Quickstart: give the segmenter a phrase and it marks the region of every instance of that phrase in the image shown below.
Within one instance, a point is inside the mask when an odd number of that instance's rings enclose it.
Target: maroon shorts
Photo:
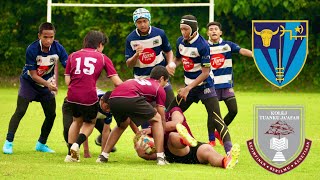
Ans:
[[[134,98],[113,98],[109,99],[109,103],[111,112],[113,115],[118,126],[129,118],[138,126],[139,126],[153,118],[157,112],[151,104],[146,101],[145,97],[136,97]]]
[[[234,97],[235,96],[233,88],[224,88],[222,89],[217,89],[215,90],[217,95],[218,100],[221,101],[225,100],[231,97]]]

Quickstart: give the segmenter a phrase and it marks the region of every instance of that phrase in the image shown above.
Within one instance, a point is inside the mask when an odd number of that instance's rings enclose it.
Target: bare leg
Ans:
[[[83,143],[84,153],[84,158],[91,158],[91,155],[89,150],[88,139]]]
[[[117,127],[113,128],[108,138],[105,146],[103,152],[106,153],[110,153],[112,149],[115,145],[129,124],[130,123],[130,119],[128,118],[127,120],[120,124],[120,127],[116,126]]]
[[[224,158],[224,156],[223,156],[217,152],[208,144],[204,144],[200,146],[197,151],[197,157],[199,161],[199,162],[204,164],[208,163],[212,166],[217,167],[223,167],[223,163],[222,162]]]
[[[80,131],[80,129],[83,123],[83,121],[82,117],[77,118],[73,117],[73,121],[69,129],[68,142],[70,144],[72,144],[76,142],[78,135]]]
[[[156,151],[157,153],[164,152],[163,144],[164,142],[164,132],[161,117],[159,113],[156,113],[156,114],[150,121],[152,132],[155,143]]]
[[[110,133],[110,124],[104,124],[103,130],[102,133],[101,147],[101,151],[102,153],[103,149],[105,146]]]
[[[167,143],[170,152],[174,154],[175,155],[179,156],[183,156],[187,155],[190,151],[190,147],[186,146],[182,144],[181,145],[180,138],[181,138],[179,134],[175,132],[171,132],[169,135],[168,144]]]

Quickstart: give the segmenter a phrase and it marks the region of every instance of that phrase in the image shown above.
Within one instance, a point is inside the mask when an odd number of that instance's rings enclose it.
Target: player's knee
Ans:
[[[237,115],[238,111],[238,109],[236,108],[232,108],[234,109],[230,109],[229,113],[234,117]]]

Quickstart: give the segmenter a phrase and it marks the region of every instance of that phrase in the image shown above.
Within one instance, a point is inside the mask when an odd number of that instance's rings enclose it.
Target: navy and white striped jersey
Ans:
[[[240,46],[230,41],[224,41],[221,37],[219,43],[215,44],[214,44],[210,41],[208,41],[208,42],[210,46],[210,53],[211,57],[210,59],[211,67],[214,77],[215,88],[217,89],[228,88],[232,88],[234,83],[233,84],[233,79],[232,58],[232,53],[239,53],[239,52],[241,48]]]
[[[138,44],[142,44],[144,48],[143,53],[139,57],[139,61],[135,65],[133,71],[135,78],[145,78],[149,77],[151,72],[152,68],[158,65],[166,66],[166,61],[163,52],[168,52],[172,49],[167,37],[162,29],[157,28],[152,26],[150,26],[149,34],[145,36],[142,36],[139,34],[137,29],[133,31],[127,36],[126,41],[125,56],[126,60],[132,57],[136,52],[135,48]]]
[[[176,56],[177,58],[181,58],[184,70],[184,72],[185,84],[188,85],[194,81],[202,72],[202,67],[210,67],[210,51],[208,43],[202,36],[198,34],[197,36],[188,43],[187,44],[183,41],[183,37],[182,36],[178,38],[176,46],[177,47]],[[202,85],[206,88],[213,87],[214,85],[213,80],[210,75],[206,80],[199,84],[198,86],[202,86]]]
[[[26,63],[23,69],[21,76],[26,79],[36,84],[31,77],[30,74],[29,70],[35,70],[37,71],[37,75],[42,77],[45,80],[49,81],[53,81],[52,79],[54,75],[54,71],[55,63],[59,60],[64,68],[65,66],[66,68],[67,58],[68,60],[68,55],[66,51],[62,45],[56,41],[53,41],[53,42],[49,48],[49,52],[47,53],[42,51],[41,40],[37,40],[28,46],[28,47],[26,51]]]

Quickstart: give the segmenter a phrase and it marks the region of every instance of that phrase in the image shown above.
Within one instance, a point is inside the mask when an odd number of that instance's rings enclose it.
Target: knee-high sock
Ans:
[[[10,120],[8,130],[7,137],[6,139],[10,142],[12,142],[14,140],[14,136],[17,129],[21,120],[25,114],[27,110],[29,103],[29,101],[20,96],[18,96],[17,102],[17,106],[15,111]]]
[[[224,117],[224,121],[227,126],[229,126],[229,125],[233,120],[237,114],[238,112],[237,104],[236,99],[235,97],[231,97],[227,99],[226,98],[225,103],[228,109],[228,114]]]
[[[71,108],[70,103],[68,103],[65,99],[64,102],[62,106],[63,123],[64,128],[63,131],[64,138],[66,143],[68,143],[68,135],[69,129],[73,121],[72,109]]]
[[[219,132],[223,142],[231,141],[231,138],[229,133],[228,128],[224,121],[222,120],[220,111],[219,102],[216,97],[213,98],[209,98],[202,101],[206,108],[208,115],[208,120],[207,125],[208,129],[208,133],[214,133],[215,129]]]
[[[42,144],[46,144],[47,139],[50,133],[53,126],[54,121],[56,116],[56,103],[55,98],[52,99],[48,101],[42,102],[41,103],[45,115],[45,119],[42,126],[41,131],[41,133],[38,141],[42,143]]]

